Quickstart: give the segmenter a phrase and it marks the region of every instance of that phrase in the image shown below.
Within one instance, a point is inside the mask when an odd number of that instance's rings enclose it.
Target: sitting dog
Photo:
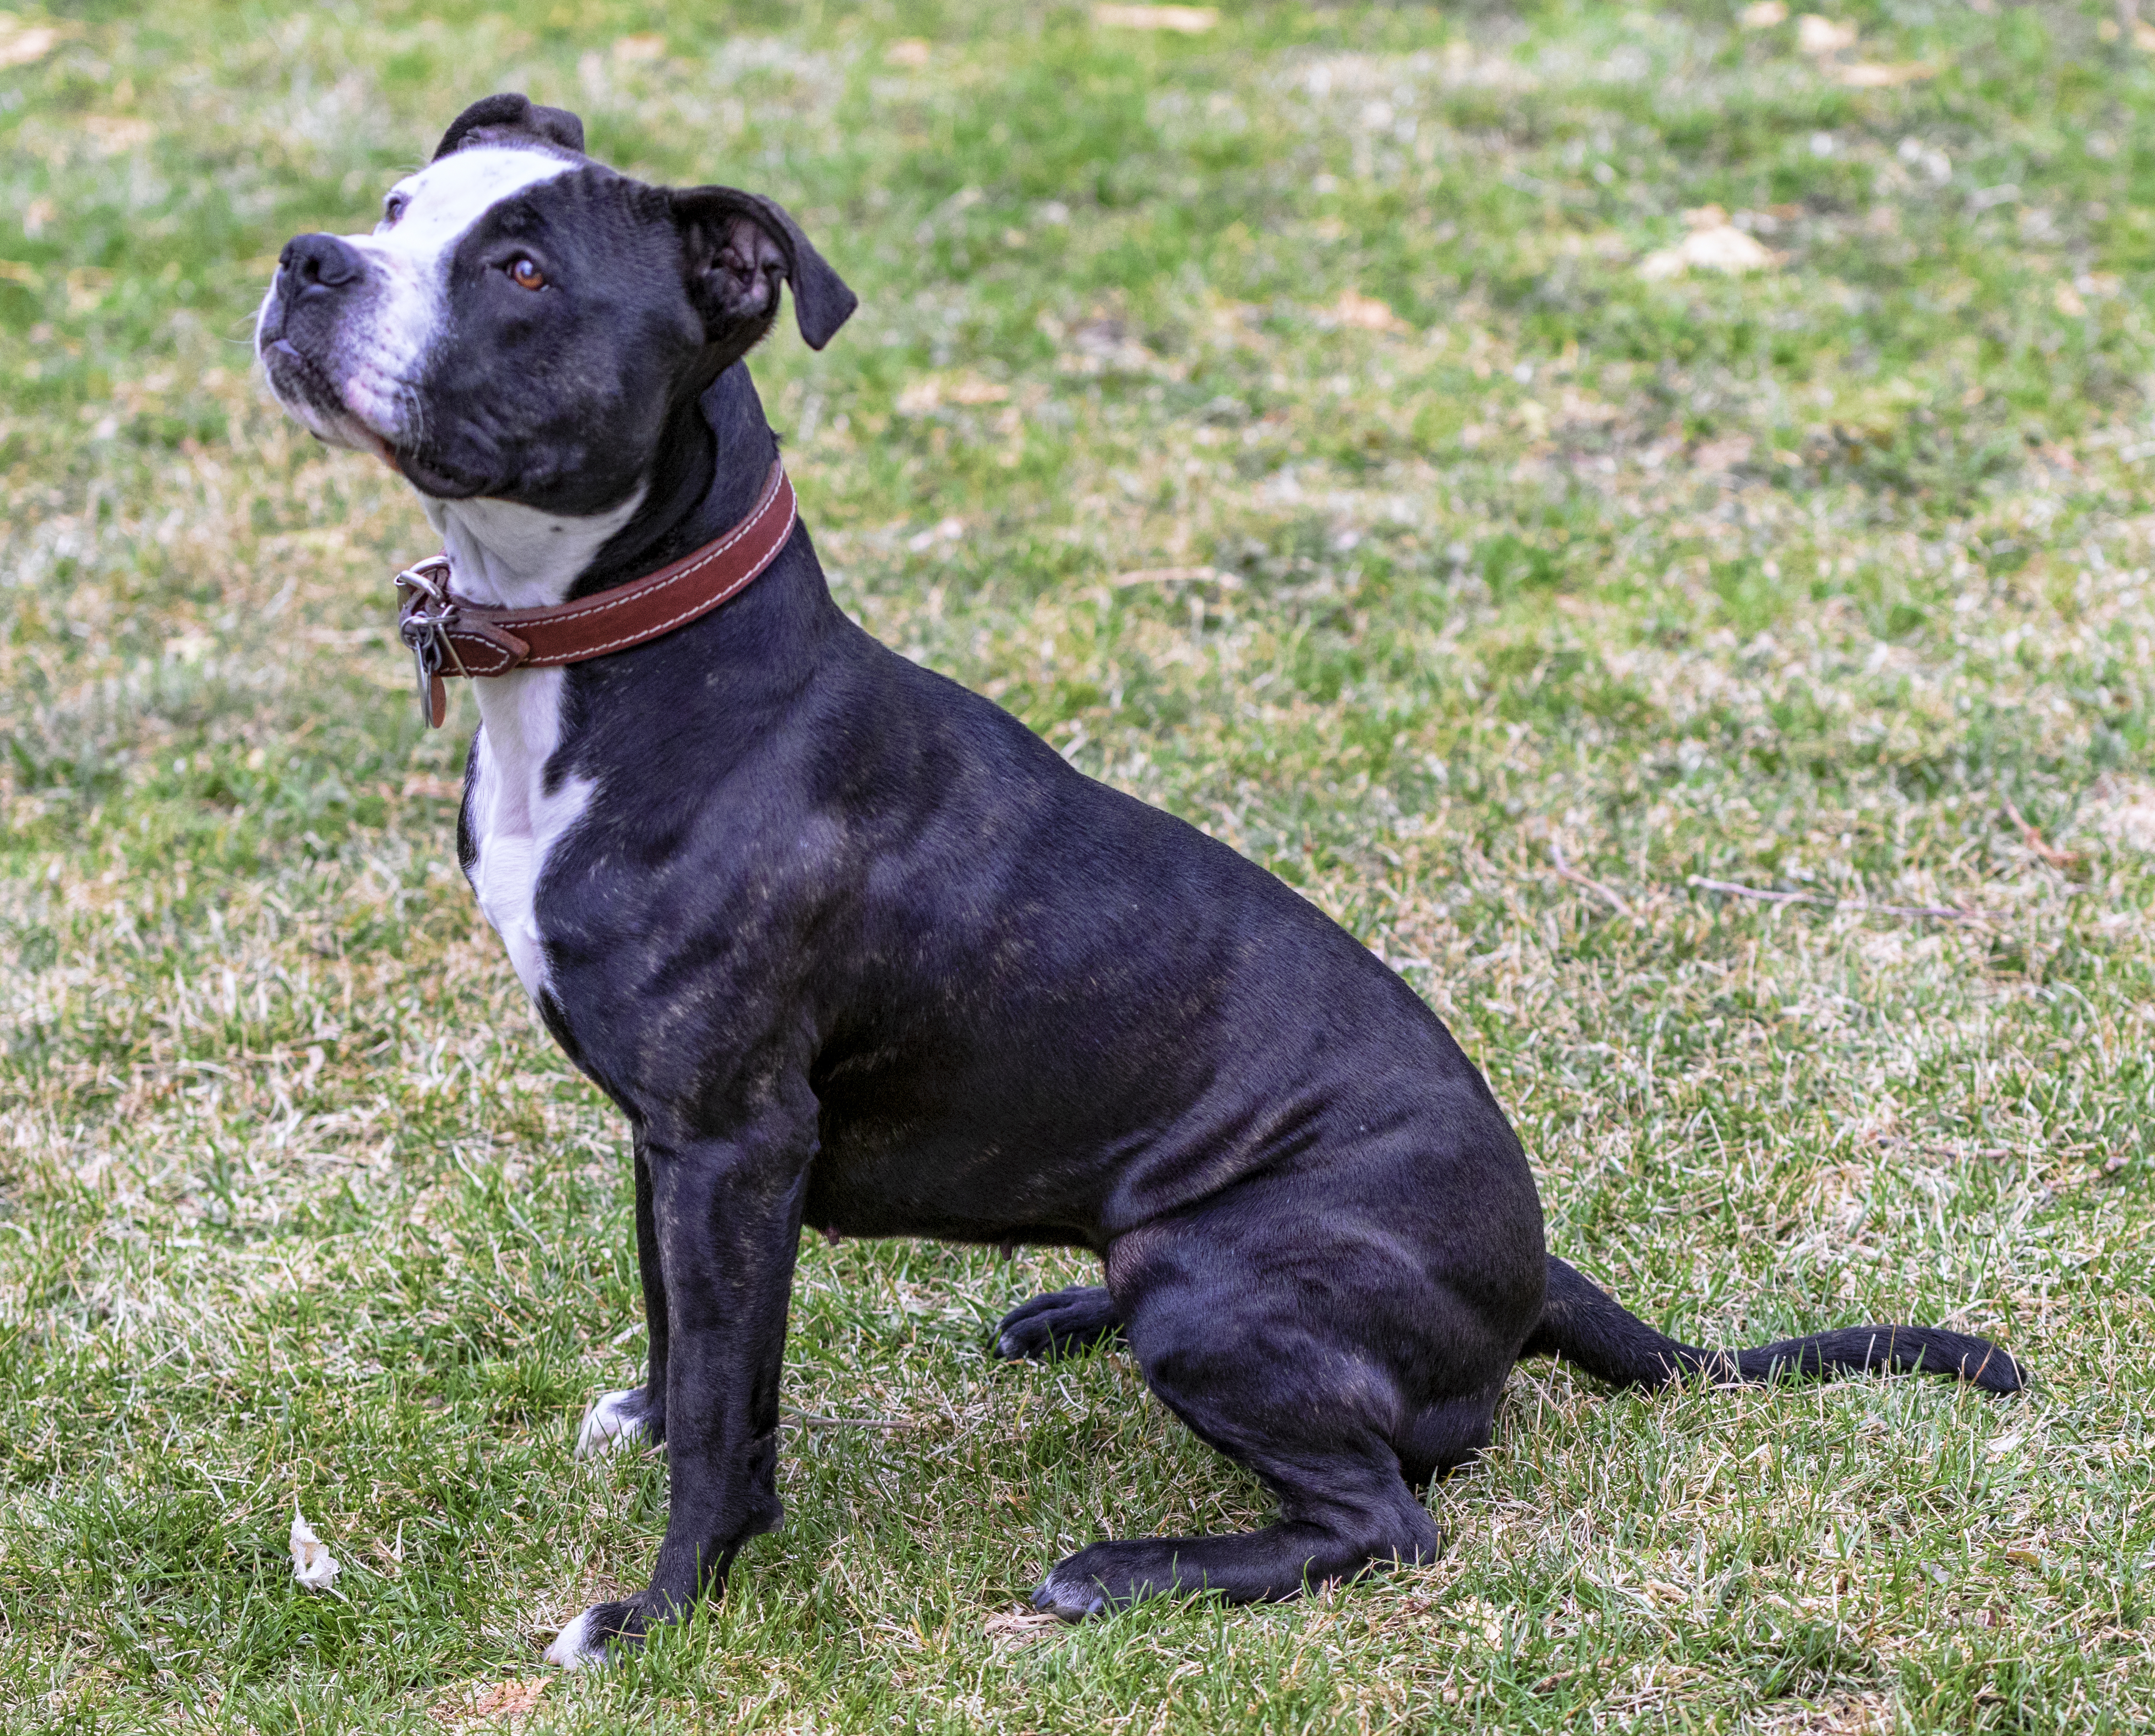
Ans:
[[[1068,1619],[1165,1593],[1274,1600],[1384,1563],[1428,1559],[1439,1535],[1415,1489],[1483,1448],[1506,1375],[1521,1358],[1554,1354],[1619,1385],[1881,1370],[1939,1371],[2009,1393],[2022,1373],[1987,1341],[1935,1329],[1871,1326],[1714,1354],[1659,1334],[1546,1251],[1538,1190],[1519,1142],[1480,1073],[1408,985],[1298,894],[1191,826],[1081,775],[1010,714],[873,641],[831,598],[742,357],[771,327],[788,284],[802,337],[821,349],[856,300],[782,209],[740,191],[645,186],[588,158],[576,117],[499,95],[458,117],[428,167],[397,184],[371,235],[294,238],[260,312],[257,346],[275,397],[321,439],[374,453],[417,488],[446,556],[407,575],[404,625],[432,722],[447,678],[482,675],[458,836],[463,869],[553,1036],[629,1119],[650,1361],[645,1385],[595,1405],[579,1445],[663,1440],[671,1464],[669,1516],[648,1590],[579,1615],[547,1654],[573,1668],[686,1613],[752,1536],[775,1526],[781,1366],[792,1269],[803,1230],[1084,1247],[1103,1258],[1105,1283],[1031,1300],[1002,1322],[1000,1354],[1045,1358],[1122,1334],[1161,1401],[1277,1494],[1278,1522],[1246,1534],[1099,1541],[1052,1568],[1033,1602]]]

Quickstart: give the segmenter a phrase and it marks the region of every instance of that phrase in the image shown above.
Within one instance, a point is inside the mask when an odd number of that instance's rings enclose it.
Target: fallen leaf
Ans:
[[[924,552],[939,542],[953,543],[963,537],[965,527],[963,520],[955,517],[947,517],[936,525],[917,533],[907,540],[907,547],[913,552]]]
[[[1650,253],[1641,262],[1640,273],[1651,280],[1676,277],[1694,268],[1734,274],[1762,269],[1775,263],[1775,255],[1751,235],[1730,225],[1722,207],[1709,205],[1683,213],[1692,232],[1678,245]]]
[[[549,1677],[464,1683],[448,1690],[429,1709],[429,1715],[436,1723],[449,1726],[468,1722],[501,1720],[511,1723],[530,1713],[549,1685]]]
[[[1700,446],[1692,456],[1695,469],[1705,473],[1725,472],[1747,461],[1751,457],[1754,443],[1751,436],[1739,433],[1725,436]]]
[[[342,1568],[305,1518],[296,1503],[289,1543],[295,1580],[303,1588],[318,1591],[330,1589]]]
[[[928,66],[931,57],[931,46],[924,38],[908,38],[893,41],[886,48],[883,58],[887,64],[916,69]]]
[[[1206,33],[1217,24],[1219,14],[1216,8],[1168,5],[1096,4],[1092,10],[1093,21],[1097,26],[1144,30],[1163,30],[1190,34]]]
[[[2041,1564],[2040,1557],[2036,1551],[2023,1548],[2006,1550],[2006,1559],[2018,1564],[2030,1567],[2040,1567]]]
[[[31,64],[49,54],[61,40],[63,31],[50,26],[26,26],[11,20],[0,23],[0,69]]]
[[[1987,1450],[1994,1457],[2002,1456],[2011,1452],[2021,1445],[2025,1436],[2021,1432],[2014,1431],[1996,1437],[1987,1443]]]
[[[1789,15],[1788,7],[1780,0],[1754,0],[1754,3],[1745,6],[1738,14],[1739,22],[1744,28],[1754,29],[1770,28],[1785,22]]]
[[[1398,317],[1385,302],[1362,294],[1350,287],[1344,289],[1328,311],[1339,325],[1374,330],[1401,330],[1408,329],[1405,322]]]
[[[1856,63],[1837,68],[1833,74],[1837,82],[1847,87],[1861,89],[1891,88],[1932,78],[1937,69],[1922,63],[1890,64]]]
[[[948,378],[932,375],[919,376],[902,390],[893,406],[901,416],[915,417],[929,415],[946,403],[964,406],[976,406],[1004,402],[1010,397],[1009,387],[968,373]]]
[[[1156,371],[1160,361],[1141,342],[1129,334],[1120,320],[1108,316],[1088,319],[1070,330],[1068,335],[1075,353],[1057,357],[1059,371],[1090,376],[1109,371],[1149,373]]]
[[[1461,1621],[1492,1645],[1501,1645],[1502,1639],[1501,1612],[1488,1600],[1475,1598],[1466,1600],[1453,1606],[1451,1611]]]
[[[1827,56],[1852,47],[1859,37],[1856,25],[1831,20],[1815,13],[1805,13],[1798,19],[1797,46],[1802,54],[1815,56]]]

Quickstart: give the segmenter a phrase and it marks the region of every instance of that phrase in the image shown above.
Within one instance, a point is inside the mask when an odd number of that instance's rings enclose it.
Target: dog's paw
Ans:
[[[1030,1594],[1030,1600],[1036,1609],[1072,1623],[1106,1611],[1109,1601],[1102,1585],[1067,1572],[1077,1557],[1051,1571],[1047,1580]]]
[[[545,1661],[567,1671],[601,1666],[617,1658],[624,1651],[642,1641],[643,1624],[641,1614],[632,1603],[617,1602],[591,1605],[562,1627],[545,1653]]]
[[[609,1454],[651,1439],[654,1434],[647,1410],[643,1388],[605,1392],[589,1407],[580,1426],[574,1453],[580,1459]]]
[[[560,1631],[545,1653],[545,1662],[570,1672],[605,1662],[606,1655],[602,1642],[596,1642],[592,1636],[593,1609],[588,1609],[576,1616]]]
[[[1104,1288],[1080,1286],[1043,1294],[1021,1305],[1006,1316],[999,1327],[995,1349],[1003,1359],[1048,1360],[1083,1351],[1119,1333],[1121,1325],[1108,1293]]]

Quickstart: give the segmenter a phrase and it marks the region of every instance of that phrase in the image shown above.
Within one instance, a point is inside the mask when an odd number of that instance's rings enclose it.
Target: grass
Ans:
[[[2155,974],[2149,573],[2155,559],[2155,63],[2100,5],[1846,4],[1861,42],[1825,60],[1718,6],[1240,7],[1200,35],[1108,28],[1062,5],[302,6],[170,0],[1,21],[0,765],[0,1731],[817,1730],[2125,1730],[2155,1720],[2150,1344]],[[785,1529],[745,1550],[724,1600],[621,1672],[549,1682],[537,1648],[588,1597],[647,1575],[663,1519],[663,1463],[574,1467],[567,1449],[587,1395],[633,1377],[641,1345],[623,1139],[539,1031],[455,868],[450,838],[461,730],[422,735],[388,622],[388,571],[433,546],[402,485],[283,422],[249,375],[248,315],[290,233],[358,226],[466,100],[505,87],[580,110],[598,152],[654,180],[725,179],[785,200],[863,298],[825,356],[775,339],[755,367],[841,600],[884,639],[1001,699],[1083,768],[1185,815],[1279,872],[1403,970],[1485,1067],[1538,1164],[1555,1245],[1670,1329],[1717,1343],[1886,1318],[1999,1334],[2043,1377],[2005,1405],[1928,1381],[1617,1397],[1543,1364],[1513,1377],[1486,1462],[1432,1493],[1442,1559],[1278,1609],[1154,1606],[1067,1631],[1022,1612],[1042,1569],[1096,1537],[1251,1523],[1262,1493],[1166,1418],[1122,1357],[1012,1370],[986,1355],[988,1323],[1080,1262],[898,1244],[804,1248],[788,1370]],[[1776,258],[1748,276],[1641,274],[1705,205],[1735,215]],[[346,1566],[333,1595],[299,1590],[284,1552],[295,1499]],[[1838,67],[1922,64],[1928,78],[1861,89]],[[1808,894],[1777,905],[1697,882]]]

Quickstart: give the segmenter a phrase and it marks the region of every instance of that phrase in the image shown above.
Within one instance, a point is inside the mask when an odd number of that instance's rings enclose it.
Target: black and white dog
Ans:
[[[547,1654],[572,1667],[686,1612],[750,1537],[779,1523],[775,1472],[789,1284],[803,1224],[837,1233],[1084,1247],[1102,1257],[1105,1283],[1036,1298],[1002,1322],[1001,1354],[1043,1358],[1122,1334],[1155,1394],[1205,1440],[1258,1473],[1279,1498],[1278,1522],[1250,1534],[1099,1541],[1052,1569],[1033,1601],[1065,1616],[1200,1588],[1256,1600],[1433,1552],[1438,1534],[1415,1489],[1482,1448],[1507,1373],[1520,1358],[1554,1353],[1618,1385],[1891,1368],[1953,1373],[1997,1393],[2022,1384],[2014,1360],[1984,1340],[1932,1329],[1866,1326],[1727,1354],[1687,1348],[1646,1327],[1546,1250],[1535,1181],[1504,1113],[1447,1031],[1400,979],[1295,892],[1190,825],[1085,777],[996,705],[878,645],[834,605],[804,527],[759,580],[723,607],[633,650],[479,683],[459,848],[480,904],[556,1039],[629,1119],[650,1356],[647,1384],[592,1407],[579,1450],[638,1436],[668,1446],[670,1514],[649,1589],[577,1616]],[[820,349],[852,312],[855,298],[775,204],[725,188],[657,189],[590,160],[575,116],[497,95],[458,118],[429,166],[394,187],[372,234],[294,238],[260,313],[258,347],[276,397],[322,439],[376,453],[416,486],[465,598],[523,606],[588,597],[651,572],[743,518],[777,453],[742,357],[770,328],[788,282],[802,336]]]

